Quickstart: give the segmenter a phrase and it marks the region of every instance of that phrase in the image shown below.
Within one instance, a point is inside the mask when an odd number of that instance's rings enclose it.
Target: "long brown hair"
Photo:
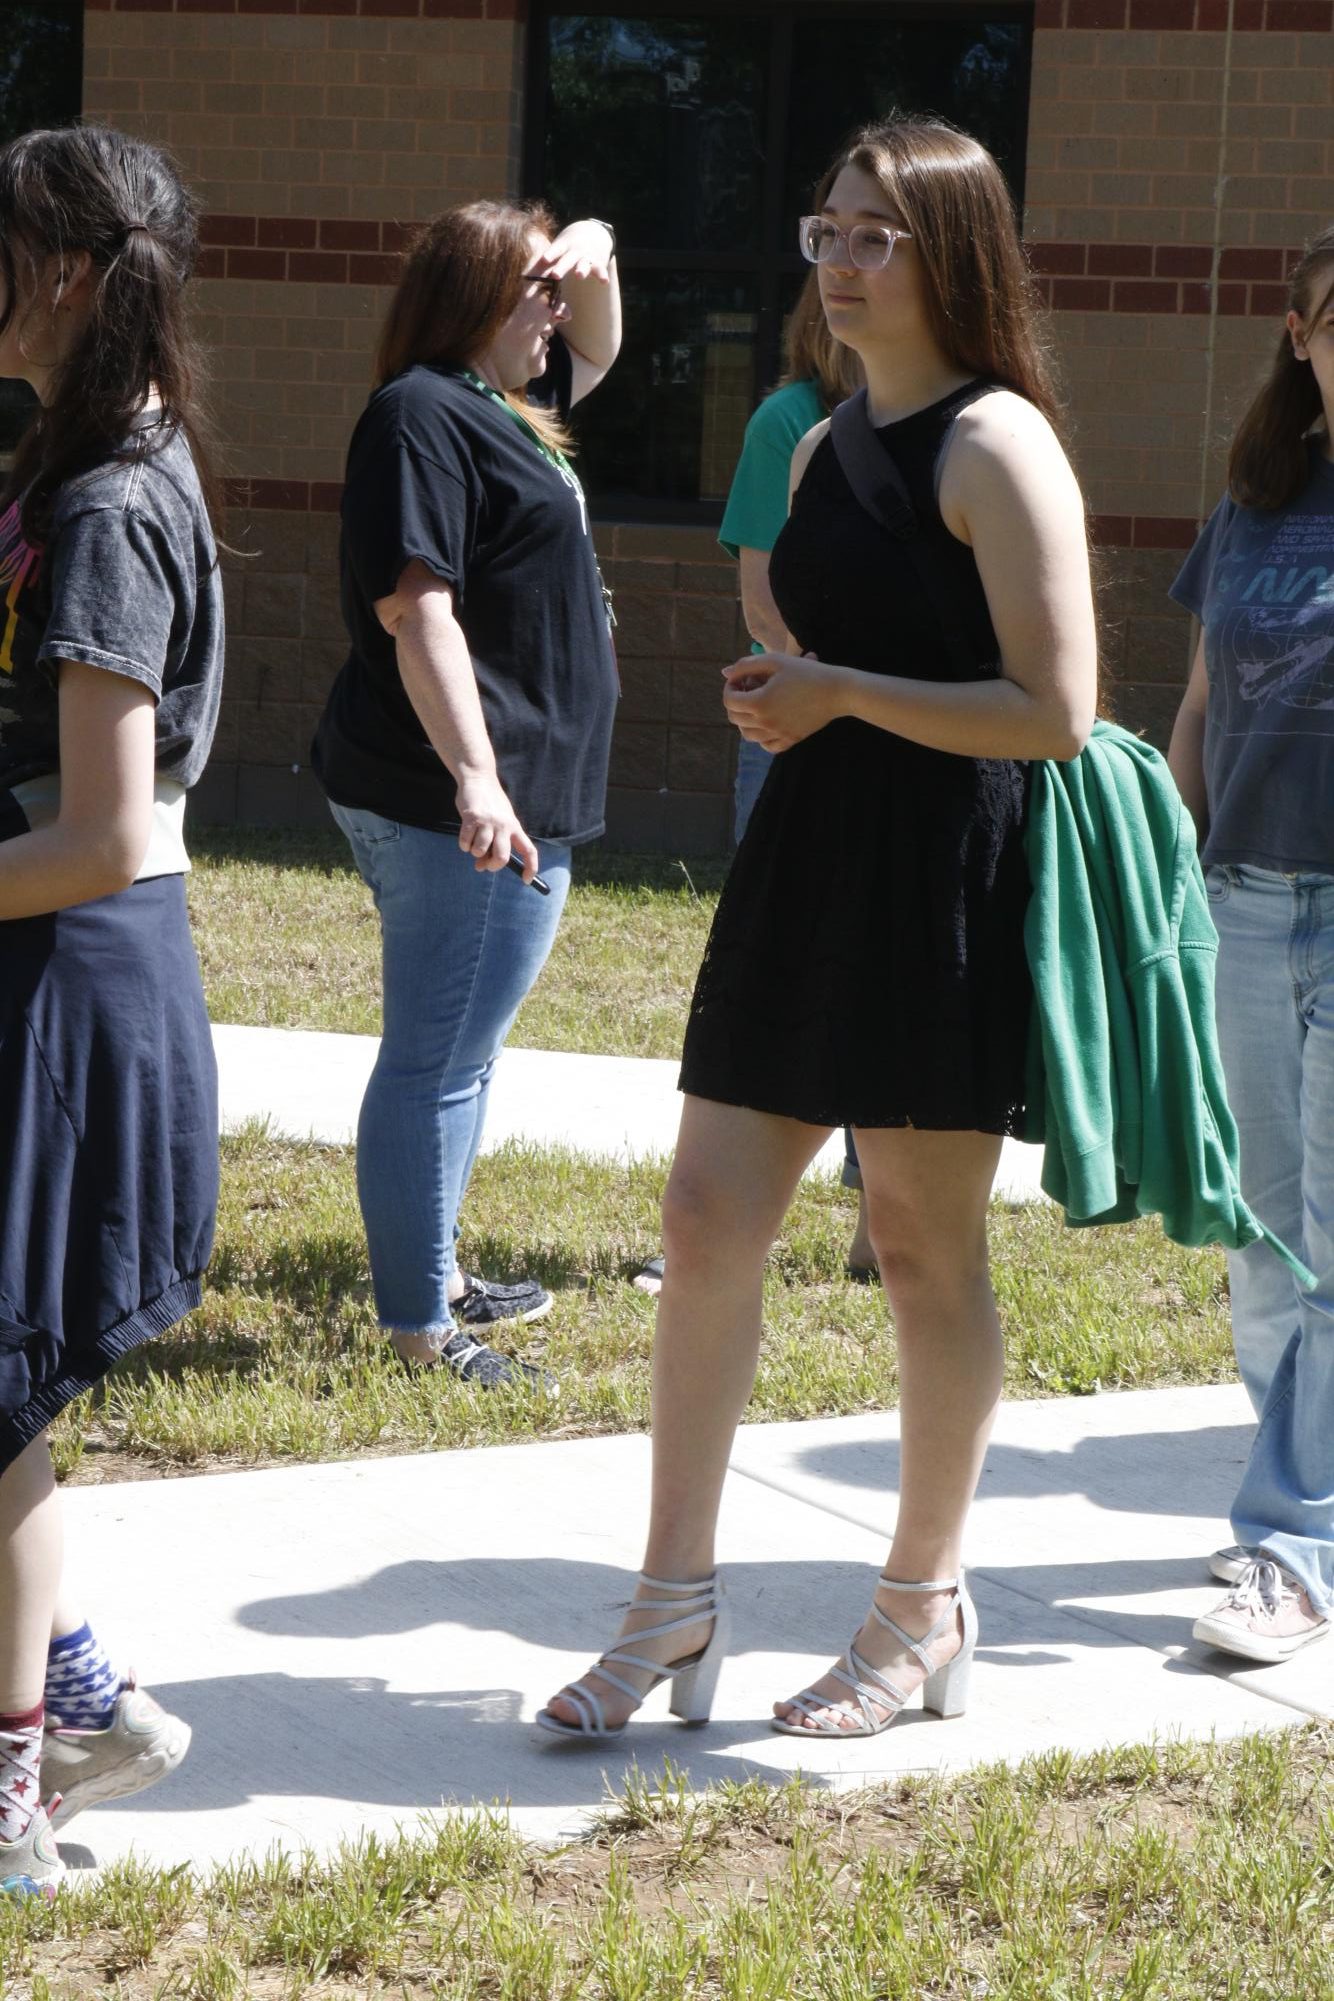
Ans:
[[[784,370],[776,386],[780,388],[812,380],[816,382],[827,413],[862,385],[863,375],[858,355],[831,334],[820,297],[817,271],[810,271],[784,330]]]
[[[0,149],[0,270],[8,296],[0,333],[18,316],[21,340],[44,307],[41,277],[48,259],[86,250],[91,260],[90,308],[85,325],[52,379],[50,399],[38,410],[19,442],[0,505],[22,495],[21,526],[26,539],[40,546],[48,536],[54,495],[61,485],[112,460],[153,455],[180,431],[191,448],[209,510],[216,518],[219,498],[199,396],[201,365],[185,312],[184,289],[195,264],[198,244],[196,206],[168,155],[157,147],[105,127],[85,125],[27,133]],[[135,420],[154,391],[161,401],[163,421],[135,432]]]
[[[1027,397],[1060,434],[1063,420],[1044,333],[1045,316],[1022,250],[1013,201],[995,160],[979,142],[941,120],[903,113],[855,132],[820,182],[815,195],[815,209],[823,207],[840,172],[850,165],[871,174],[903,217],[922,268],[931,331],[943,353],[963,372],[987,376]]]
[[[375,355],[374,376],[376,387],[416,363],[458,368],[469,364],[485,349],[519,304],[532,254],[529,235],[536,228],[552,236],[555,219],[543,204],[483,200],[450,208],[424,225],[409,245],[403,272],[386,318]],[[521,396],[506,394],[506,399],[553,449],[570,450],[569,435],[554,413],[527,403]]]
[[[1296,358],[1286,324],[1267,378],[1243,419],[1232,442],[1228,465],[1228,489],[1237,504],[1267,511],[1284,507],[1297,497],[1311,476],[1306,438],[1324,414],[1320,389],[1311,365]],[[1328,307],[1334,290],[1334,230],[1331,226],[1314,239],[1290,275],[1288,308],[1309,328]]]

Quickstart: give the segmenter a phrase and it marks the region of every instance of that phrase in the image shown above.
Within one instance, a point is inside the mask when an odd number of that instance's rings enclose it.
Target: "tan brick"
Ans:
[[[109,78],[90,83],[85,92],[85,103],[88,111],[112,118],[139,112],[142,106],[142,87],[138,82],[113,80]]]
[[[330,85],[325,89],[325,105],[328,115],[336,117],[348,116],[357,119],[382,119],[388,115],[389,93],[382,87],[357,83]]]
[[[1217,138],[1221,128],[1220,112],[1218,106],[1190,101],[1167,100],[1145,108],[1151,110],[1156,134],[1165,138],[1178,136],[1186,139]]]
[[[329,113],[328,96],[330,87],[315,83],[279,83],[265,89],[264,109],[271,114],[290,120],[325,117]]]
[[[356,120],[354,146],[360,152],[401,152],[414,150],[417,142],[417,127],[413,121],[405,119],[378,119],[368,118]]]
[[[670,712],[671,698],[671,669],[669,663],[658,660],[627,658],[621,661],[620,668],[622,693],[618,711],[618,727],[625,723],[666,723]]]
[[[330,60],[323,54],[316,56],[298,52],[262,49],[236,49],[231,55],[231,75],[237,83],[272,85],[322,81],[322,77],[304,75],[299,65]]]
[[[1152,104],[1110,99],[1091,106],[1092,124],[1094,132],[1131,136],[1147,136],[1156,130],[1156,109]]]
[[[121,47],[108,50],[109,60],[107,72],[113,78],[134,80],[142,82],[165,79],[171,75],[171,52],[168,48],[141,47],[129,48]]]
[[[320,49],[332,44],[330,29],[339,24],[317,17],[307,16],[299,17],[268,16],[258,19],[262,41],[266,47],[281,50],[305,50]],[[238,29],[245,24],[245,17],[240,17],[235,24]]]
[[[666,784],[667,732],[660,724],[627,722],[618,725],[612,743],[610,777],[611,783],[632,787],[655,788]]]
[[[681,727],[674,724],[668,729],[668,786],[677,791],[725,791],[730,781],[734,752],[734,732],[725,722],[713,727]]]
[[[309,117],[294,120],[293,138],[295,145],[301,149],[344,152],[356,147],[356,130],[354,121],[348,118]]]

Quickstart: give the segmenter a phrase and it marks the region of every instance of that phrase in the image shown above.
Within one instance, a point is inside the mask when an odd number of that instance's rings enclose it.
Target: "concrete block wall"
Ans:
[[[229,667],[222,730],[200,806],[210,817],[282,822],[324,817],[306,762],[310,731],[342,652],[335,569],[338,497],[346,439],[367,392],[372,348],[407,229],[448,203],[518,186],[526,0],[87,0],[85,112],[170,144],[205,202],[205,253],[197,290],[235,498],[229,539],[252,554],[228,561]],[[1276,341],[1287,272],[1310,234],[1334,220],[1334,0],[1036,0],[1025,228],[1049,306],[1054,347],[1070,400],[1077,460],[1104,554],[1107,663],[1120,718],[1163,740],[1188,665],[1189,624],[1164,595],[1184,548],[1221,489],[1225,442]],[[613,755],[609,831],[621,844],[700,852],[726,845],[734,738],[720,717],[718,668],[744,648],[732,567],[709,530],[603,524],[597,540],[617,606],[624,692]]]

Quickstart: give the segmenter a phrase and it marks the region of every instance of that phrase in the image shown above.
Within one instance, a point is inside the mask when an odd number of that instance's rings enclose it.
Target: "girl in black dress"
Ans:
[[[791,515],[771,557],[771,585],[793,643],[726,669],[726,709],[745,737],[780,753],[724,890],[691,1011],[681,1081],[687,1097],[664,1213],[666,1268],[655,1357],[653,1505],[645,1571],[616,1645],[540,1714],[546,1729],[584,1738],[617,1732],[657,1680],[672,1677],[675,1714],[706,1717],[725,1641],[712,1544],[726,1463],[758,1359],[763,1263],[803,1170],[837,1124],[854,1127],[874,1242],[900,1345],[901,1497],[895,1536],[865,1622],[838,1663],[809,1689],[774,1706],[779,1730],[864,1736],[883,1730],[917,1690],[937,1714],[962,1711],[977,1622],[959,1570],[963,1531],[1001,1389],[1001,1337],[988,1273],[985,1210],[1003,1136],[1021,1129],[1029,991],[1021,936],[1028,886],[1022,849],[1027,760],[1076,756],[1093,724],[1096,641],[1081,497],[1053,429],[1054,404],[1009,195],[993,160],[976,142],[940,123],[906,118],[865,130],[832,165],[800,230],[833,333],[861,357],[868,385],[867,417],[906,481],[939,588],[929,595],[904,549],[856,500],[823,424],[796,448]],[[967,673],[932,607],[947,592],[971,639]]]

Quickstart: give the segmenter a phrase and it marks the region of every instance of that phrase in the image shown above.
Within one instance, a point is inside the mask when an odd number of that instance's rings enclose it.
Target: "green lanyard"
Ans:
[[[573,491],[578,501],[584,530],[591,538],[585,494],[578,475],[564,454],[544,441],[533,425],[503,396],[472,369],[464,368],[458,371],[459,379],[500,407],[524,434]],[[612,600],[612,592],[606,585],[595,559],[595,566],[609,630],[614,629],[617,623]]]
[[[574,469],[564,454],[544,441],[533,425],[503,396],[474,371],[466,368],[460,371],[461,379],[501,408],[530,440],[548,463],[557,470],[565,481],[577,494],[586,521],[587,517],[582,485]]]

